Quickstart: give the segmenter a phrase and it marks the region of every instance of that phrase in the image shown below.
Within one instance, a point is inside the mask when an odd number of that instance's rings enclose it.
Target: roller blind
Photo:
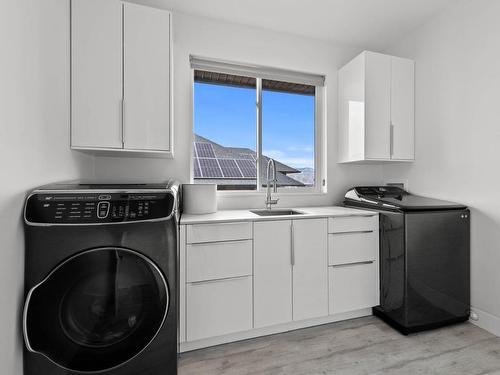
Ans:
[[[321,75],[287,70],[276,68],[254,65],[241,64],[227,61],[205,58],[191,55],[190,60],[191,68],[205,71],[257,78],[301,84],[317,86],[324,86],[325,80],[325,76]]]

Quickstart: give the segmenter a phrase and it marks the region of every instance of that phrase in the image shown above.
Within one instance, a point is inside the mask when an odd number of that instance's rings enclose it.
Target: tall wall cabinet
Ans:
[[[111,152],[122,151],[160,154],[166,156],[173,156],[172,113],[171,14],[164,10],[118,0],[71,0],[71,145],[73,149]]]
[[[340,69],[338,74],[339,88],[339,162],[380,161],[414,161],[414,61],[407,59],[372,52],[364,51],[350,62]]]

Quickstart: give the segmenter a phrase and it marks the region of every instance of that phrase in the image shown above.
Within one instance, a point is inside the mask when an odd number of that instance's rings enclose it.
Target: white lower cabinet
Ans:
[[[327,236],[327,219],[305,219],[301,220],[267,221],[254,223],[254,318],[256,328],[287,322],[316,318],[328,315]]]
[[[377,245],[378,237],[376,233],[372,231],[368,231],[364,232],[357,232],[345,233],[329,234],[329,265],[336,265],[353,263],[367,261],[374,261],[377,255]]]
[[[252,310],[252,276],[194,283],[187,284],[186,296],[187,302],[186,310],[187,314],[187,332],[186,339],[189,341],[202,339],[251,329],[253,325]]]
[[[254,322],[255,328],[263,327],[292,321],[292,286],[291,221],[267,221],[254,223]]]
[[[310,319],[328,315],[328,304],[327,245],[327,219],[310,219],[308,220],[296,220],[292,221],[293,241],[293,316],[294,321]]]
[[[330,295],[329,302],[329,310],[330,314],[334,314],[368,308],[378,305],[378,281],[377,272],[378,270],[376,262],[367,262],[365,263],[358,263],[329,267],[329,291]]]
[[[237,222],[181,225],[180,264],[180,330],[181,350],[190,350],[231,341],[362,316],[370,314],[369,308],[378,304],[379,296],[378,251],[378,216],[363,214],[351,217],[305,218],[248,222]]]
[[[329,314],[331,315],[370,308],[379,304],[379,252],[378,215],[371,216],[330,218],[329,223],[328,254],[329,274]]]
[[[216,243],[187,244],[186,249],[186,282],[194,282],[227,278],[242,276],[252,276],[252,240],[246,240],[244,241],[231,241]]]

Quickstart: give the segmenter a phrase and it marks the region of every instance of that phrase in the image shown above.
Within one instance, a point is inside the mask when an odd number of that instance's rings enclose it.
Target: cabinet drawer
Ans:
[[[253,322],[252,309],[252,277],[245,277],[222,280],[187,284],[187,320],[186,324],[187,334],[187,341],[191,341],[211,337],[252,329]]]
[[[379,287],[377,281],[377,262],[371,262],[369,263],[362,263],[329,267],[329,313],[334,314],[368,308],[378,305]]]
[[[376,215],[370,216],[357,216],[337,217],[329,219],[328,232],[331,233],[356,232],[361,231],[374,230],[372,231],[378,230],[378,215],[374,214]]]
[[[245,240],[243,241],[217,242],[209,243],[191,244],[187,245],[187,255],[186,259],[187,275],[187,282],[193,282],[200,281],[252,275],[252,240]]]
[[[370,231],[368,232],[350,232],[333,234],[329,234],[328,251],[329,265],[335,265],[368,261],[376,260],[378,248],[377,240],[377,236],[375,232]]]
[[[198,243],[222,241],[228,241],[252,239],[252,223],[248,222],[235,222],[233,223],[209,224],[196,224],[187,226],[187,243]]]

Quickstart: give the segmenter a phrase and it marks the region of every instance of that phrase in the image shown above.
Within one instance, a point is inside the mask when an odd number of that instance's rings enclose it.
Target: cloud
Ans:
[[[273,159],[289,166],[296,168],[306,168],[304,167],[314,168],[314,158],[306,157],[302,155],[298,156],[299,155],[291,155],[287,153],[280,150],[275,150],[269,149],[271,150],[263,150],[263,155]]]
[[[280,150],[264,150],[262,155],[264,155],[289,166],[296,168],[306,168],[304,167],[314,168],[314,158],[306,158],[296,157],[290,156]]]
[[[296,146],[291,146],[287,147],[287,151],[296,152],[312,152],[314,151],[314,147],[313,146],[305,145],[294,145]]]

